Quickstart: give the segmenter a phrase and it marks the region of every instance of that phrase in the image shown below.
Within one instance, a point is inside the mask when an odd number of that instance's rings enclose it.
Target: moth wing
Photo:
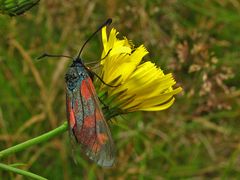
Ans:
[[[79,122],[80,121],[82,121],[78,118],[81,117],[77,115],[76,109],[74,109],[74,107],[73,103],[76,102],[74,103],[78,102],[78,99],[75,99],[73,94],[71,91],[67,90],[66,97],[66,108],[68,123],[69,130],[69,134],[72,146],[73,144],[74,146],[77,140],[74,132],[74,127],[78,126],[77,125],[77,118]],[[83,109],[80,107],[78,107],[78,109]],[[79,106],[82,106],[82,104],[79,104]]]
[[[99,100],[91,79],[92,78],[88,77],[83,79],[80,86],[79,91],[73,91],[72,97],[67,97],[67,106],[68,120],[70,128],[70,135],[73,140],[75,138],[78,143],[80,143],[86,154],[90,159],[94,161],[101,166],[105,167],[109,167],[113,165],[114,161],[115,152],[114,151],[114,146],[113,141],[111,137],[111,133],[100,106]]]
[[[114,162],[115,154],[114,150],[114,146],[110,131],[107,123],[104,117],[100,104],[98,97],[92,82],[91,78],[87,78],[82,84],[82,90],[81,92],[83,97],[89,98],[87,101],[87,106],[91,106],[92,101],[94,105],[93,111],[92,111],[94,115],[92,116],[95,117],[91,120],[95,122],[95,143],[92,144],[91,148],[86,148],[86,152],[89,157],[94,161],[98,163],[99,165],[107,167],[108,166],[112,166]],[[89,95],[84,92],[90,92],[91,96],[87,96]]]

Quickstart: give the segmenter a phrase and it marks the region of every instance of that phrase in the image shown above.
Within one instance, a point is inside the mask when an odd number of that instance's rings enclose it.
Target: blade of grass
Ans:
[[[30,172],[19,169],[5,164],[0,163],[0,169],[6,170],[7,171],[14,172],[14,173],[22,175],[28,177],[39,180],[48,180],[45,178]]]
[[[46,133],[37,137],[24,142],[15,146],[13,146],[9,148],[2,151],[0,151],[0,158],[2,158],[9,155],[23,150],[26,149],[31,146],[47,141],[52,138],[58,136],[60,134],[61,134],[66,131],[67,131],[68,126],[66,121],[65,123],[58,127],[54,129],[53,130]]]

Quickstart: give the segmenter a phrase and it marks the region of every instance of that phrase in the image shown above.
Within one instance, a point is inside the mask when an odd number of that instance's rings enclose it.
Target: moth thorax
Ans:
[[[68,71],[65,76],[65,80],[68,88],[72,90],[77,87],[80,82],[81,81],[84,79],[85,75],[84,76],[85,72],[84,69],[82,67],[78,67],[77,66],[73,67],[70,67]]]

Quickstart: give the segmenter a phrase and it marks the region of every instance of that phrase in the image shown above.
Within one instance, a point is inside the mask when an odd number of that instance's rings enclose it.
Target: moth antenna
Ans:
[[[62,57],[66,58],[73,59],[73,57],[66,55],[57,55],[53,54],[43,53],[43,54],[35,59],[39,60],[46,57]]]
[[[98,74],[97,74],[93,71],[88,68],[86,69],[95,76],[105,85],[111,87],[118,87],[121,85],[115,85],[117,86],[108,84],[105,82],[104,81]]]
[[[106,58],[110,53],[112,49],[110,49],[106,55],[104,57],[97,61],[92,61],[84,64],[88,65],[93,64],[94,64],[98,63]],[[84,67],[86,67],[85,65]]]
[[[77,59],[79,59],[81,54],[83,50],[86,45],[92,38],[93,37],[105,26],[110,25],[112,23],[112,19],[110,18],[108,19],[107,20],[107,21],[102,24],[92,35],[88,38],[82,46],[78,54]]]

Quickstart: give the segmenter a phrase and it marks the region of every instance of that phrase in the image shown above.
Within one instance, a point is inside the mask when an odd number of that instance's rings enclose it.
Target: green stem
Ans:
[[[68,129],[68,125],[66,121],[65,123],[58,127],[54,129],[53,130],[41,135],[37,137],[24,142],[19,144],[15,146],[13,146],[9,148],[2,151],[0,151],[0,158],[2,158],[9,155],[26,149],[31,146],[44,142],[48,141],[48,140],[57,136],[60,134],[64,133]]]
[[[5,164],[0,163],[0,169],[7,170],[5,171],[10,171],[15,173],[20,174],[24,176],[39,180],[48,180],[45,178],[30,172],[19,169]]]

